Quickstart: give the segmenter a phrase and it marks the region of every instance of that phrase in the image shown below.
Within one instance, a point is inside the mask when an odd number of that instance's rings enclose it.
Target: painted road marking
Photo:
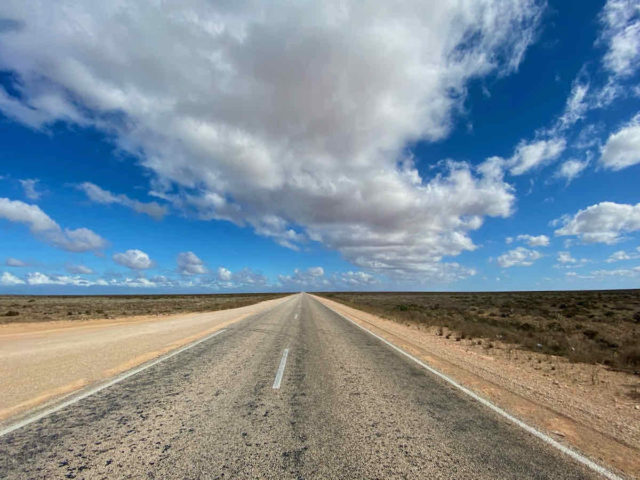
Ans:
[[[624,479],[607,469],[599,465],[588,458],[558,442],[552,438],[527,424],[508,413],[496,405],[463,386],[451,378],[442,373],[380,336],[371,331],[325,304],[321,302],[319,302],[334,313],[371,335],[406,357],[410,359],[433,374],[447,382],[498,414],[565,454],[594,471],[611,480],[624,480]]]
[[[283,353],[275,379],[273,385],[273,389],[279,389],[280,387],[285,368],[289,349],[285,347]]]
[[[115,377],[108,382],[104,383],[52,407],[28,417],[0,431],[0,437],[10,433],[29,424],[39,420],[51,414],[61,410],[81,400],[112,386],[157,364],[196,346],[224,332],[224,328],[199,340],[171,352],[143,365],[128,371]]]

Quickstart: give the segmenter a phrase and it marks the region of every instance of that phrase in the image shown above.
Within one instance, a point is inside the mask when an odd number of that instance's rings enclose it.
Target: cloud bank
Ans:
[[[367,2],[207,2],[199,0],[176,4],[117,2],[24,2],[9,0],[0,4],[0,15],[21,27],[2,32],[0,40],[0,68],[16,72],[15,95],[0,89],[0,109],[10,117],[38,129],[59,121],[96,127],[112,135],[120,147],[140,157],[140,163],[153,173],[153,194],[204,219],[219,219],[250,226],[257,232],[293,249],[308,241],[322,242],[359,267],[395,274],[421,274],[425,279],[458,269],[455,264],[441,264],[443,258],[476,248],[469,234],[480,227],[486,217],[505,217],[511,213],[514,196],[500,174],[473,170],[466,164],[451,165],[429,178],[421,178],[405,148],[411,141],[443,139],[451,129],[454,116],[462,109],[468,82],[479,77],[514,73],[534,38],[543,7],[542,2],[487,0],[373,5]],[[523,146],[513,172],[524,172],[562,148],[549,144],[539,153]],[[110,203],[129,203],[120,196],[107,196]]]

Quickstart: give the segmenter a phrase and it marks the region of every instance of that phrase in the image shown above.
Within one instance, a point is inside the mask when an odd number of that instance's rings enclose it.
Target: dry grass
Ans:
[[[125,316],[170,314],[186,312],[212,311],[240,307],[283,296],[287,294],[220,294],[218,295],[130,295],[108,296],[0,296],[0,324],[19,322],[34,322],[58,320],[77,320],[121,317]]]
[[[320,295],[394,321],[437,327],[436,332],[452,340],[477,339],[487,348],[493,347],[492,341],[516,344],[523,349],[562,356],[576,362],[599,363],[620,369],[640,371],[640,290],[619,290],[615,291],[526,292],[450,293],[404,293],[394,292],[372,293],[324,293]]]

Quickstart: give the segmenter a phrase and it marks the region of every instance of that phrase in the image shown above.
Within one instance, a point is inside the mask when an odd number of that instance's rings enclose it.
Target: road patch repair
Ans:
[[[3,387],[0,392],[0,428],[5,428],[19,421],[35,409],[44,409],[83,389],[89,389],[112,378],[207,337],[249,316],[275,307],[291,297],[284,297],[239,308],[202,313],[181,314],[160,317],[148,316],[131,319],[83,321],[69,325],[65,322],[51,322],[36,324],[16,324],[0,325],[0,376],[3,380]]]
[[[635,478],[640,477],[640,449],[594,429],[590,425],[579,422],[561,412],[556,411],[527,397],[509,390],[488,376],[482,376],[465,368],[465,362],[477,361],[477,358],[461,358],[458,363],[434,354],[429,348],[424,333],[405,325],[390,321],[325,298],[313,295],[314,298],[350,322],[371,334],[441,378],[487,406],[512,422],[606,477],[612,479],[624,478],[613,472],[617,470]],[[604,465],[614,467],[609,469]]]

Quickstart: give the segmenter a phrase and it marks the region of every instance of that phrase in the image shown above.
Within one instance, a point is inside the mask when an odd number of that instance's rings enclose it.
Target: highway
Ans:
[[[89,479],[136,478],[163,479],[511,479],[586,479],[602,477],[505,419],[327,308],[308,294],[298,294],[266,311],[236,322],[201,342],[91,395],[0,437],[0,479],[84,478]]]

